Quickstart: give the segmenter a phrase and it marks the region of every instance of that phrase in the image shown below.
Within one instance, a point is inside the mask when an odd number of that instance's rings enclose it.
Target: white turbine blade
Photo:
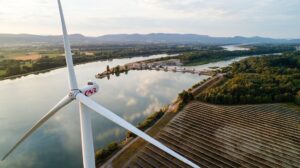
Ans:
[[[60,0],[58,0],[58,3],[60,15],[62,28],[63,34],[64,44],[65,56],[68,72],[69,81],[69,85],[71,90],[77,90],[78,88],[77,82],[75,74],[73,62],[71,50],[66,26],[63,12]]]
[[[199,168],[199,166],[198,166],[189,160],[170,149],[155,139],[151,137],[128,122],[112,112],[98,104],[89,98],[84,95],[80,93],[79,92],[76,96],[76,100],[77,98],[79,101],[87,106],[93,110],[98,113],[117,124],[126,129],[132,132],[148,142],[159,148],[169,154],[178,159],[191,166],[195,168]]]
[[[70,103],[73,99],[67,95],[60,101],[44,116],[30,129],[24,134],[10,150],[2,159],[3,160],[10,154],[29,136],[43,124],[50,118],[58,111],[65,106]]]

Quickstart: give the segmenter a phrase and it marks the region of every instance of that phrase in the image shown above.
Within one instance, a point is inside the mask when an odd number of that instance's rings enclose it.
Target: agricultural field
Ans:
[[[1,52],[0,53],[0,60],[4,60],[11,59],[20,61],[35,60],[39,59],[40,58],[45,56],[50,57],[63,56],[63,51],[59,52],[51,51],[52,50],[46,51],[37,51],[31,52],[25,51],[19,50],[21,51],[16,50],[16,51],[7,52],[9,51]]]
[[[190,159],[195,163],[202,167],[300,167],[300,122],[299,124],[300,111],[299,107],[291,104],[274,104],[246,105],[226,106],[206,104],[199,101],[194,101],[168,123],[168,125],[157,134],[156,138],[169,147]],[[187,165],[149,144],[142,148],[126,163],[124,167],[188,167]]]
[[[21,55],[17,55],[13,57],[13,59],[18,60],[24,61],[29,60],[36,60],[41,58],[41,55],[37,53],[28,53]]]
[[[0,77],[4,75],[5,75],[6,71],[4,70],[0,70]]]

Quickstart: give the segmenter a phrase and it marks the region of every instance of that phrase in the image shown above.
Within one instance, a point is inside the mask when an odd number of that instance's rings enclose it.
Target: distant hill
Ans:
[[[70,35],[70,40],[72,44],[104,44],[111,43],[115,44],[130,43],[195,43],[218,44],[223,44],[246,43],[300,43],[300,39],[277,39],[261,37],[244,37],[240,36],[230,37],[212,37],[207,35],[187,34],[178,34],[156,33],[149,34],[118,34],[106,35],[95,37],[89,37],[79,34],[74,34]],[[47,45],[62,44],[62,36],[50,36],[42,35],[20,34],[0,34],[0,45],[35,45],[33,44],[42,45]]]

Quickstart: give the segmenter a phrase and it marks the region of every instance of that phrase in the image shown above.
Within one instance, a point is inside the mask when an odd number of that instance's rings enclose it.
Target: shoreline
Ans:
[[[66,67],[65,66],[65,65],[63,66],[55,67],[43,70],[30,72],[22,74],[15,75],[6,77],[0,77],[0,81],[9,80],[11,80],[27,76],[33,74],[37,74],[49,72],[53,70],[54,70]],[[118,58],[114,58],[111,60],[116,59],[125,59],[139,57],[148,57],[156,55],[165,54],[166,54],[169,56],[173,55],[177,55],[177,56],[181,53],[167,53],[163,52],[165,53],[161,53],[150,55],[143,55],[130,57]],[[283,53],[270,53],[268,54],[249,55],[233,57],[229,59],[222,59],[218,61],[224,61],[241,57],[263,56],[274,55],[279,55]],[[95,62],[108,60],[110,59],[101,59],[99,60],[95,60],[74,64],[74,66]],[[147,63],[149,61],[156,61],[158,58],[153,58],[153,59],[137,61],[133,63]],[[214,61],[211,61],[199,63],[197,65],[202,65],[210,63],[217,62],[217,60],[212,60]],[[183,66],[194,66],[196,65],[189,64],[185,65]],[[165,57],[160,57],[160,58],[164,58]],[[133,64],[131,63],[129,63],[127,64]]]
[[[176,97],[178,98],[166,107],[168,108],[164,110],[164,114],[162,117],[155,121],[156,122],[144,131],[145,132],[152,136],[154,136],[158,133],[160,129],[166,126],[169,122],[171,120],[182,110],[181,104],[184,100],[178,97]],[[140,146],[147,143],[145,141],[138,137],[129,137],[131,138],[126,138],[118,143],[119,145],[119,149],[115,151],[102,162],[98,162],[98,164],[96,160],[97,166],[98,167],[115,167],[112,165],[117,164],[116,168],[117,167],[121,165],[120,163],[114,163],[114,159],[118,159],[118,157],[123,159],[124,156],[120,156],[125,152],[127,152],[128,148],[136,143]],[[216,84],[218,82],[222,79],[223,79],[224,75],[223,74],[219,74],[217,75],[209,78],[204,82],[201,81],[196,84],[202,83],[199,86],[195,87],[191,86],[191,87],[187,89],[189,93],[193,95],[197,94],[202,91],[206,88]],[[97,151],[102,149],[104,148],[102,148],[95,150]],[[134,154],[136,152],[134,151],[130,153]],[[145,121],[148,117],[143,121],[139,123],[141,123]],[[164,107],[160,108],[163,109]]]
[[[115,167],[115,163],[114,164],[115,159],[119,159],[120,158],[124,160],[124,157],[126,158],[126,156],[119,156],[121,155],[125,152],[126,153],[127,148],[128,148],[136,143],[141,144],[145,144],[146,142],[142,143],[141,137],[140,139],[138,136],[127,141],[126,139],[118,143],[122,144],[118,150],[113,152],[112,155],[108,156],[108,158],[106,158],[104,162],[98,162],[97,167]],[[217,73],[215,75],[211,77],[204,81],[199,82],[195,84],[188,89],[188,92],[193,93],[194,97],[207,88],[208,88],[217,84],[223,80],[225,76],[225,74]],[[181,109],[177,111],[173,109],[178,109],[179,103],[181,100],[177,99],[177,100],[169,105],[168,108],[167,112],[150,127],[146,130],[144,131],[146,132],[153,136],[154,135],[158,132],[159,132],[159,130],[155,132],[151,132],[152,129],[158,129],[155,127],[157,127],[168,114],[174,114],[165,124],[163,127],[177,114],[181,111]],[[251,55],[245,56],[233,57],[230,59],[235,59],[241,57],[253,57],[275,55],[280,55],[283,53],[272,53],[270,54]],[[148,59],[143,61],[139,61],[130,64],[141,63],[139,64],[148,63]],[[134,155],[136,151],[132,152],[131,150],[131,155]],[[155,60],[150,60],[150,62],[157,61],[157,59],[153,59]],[[121,164],[117,163],[116,162],[117,166],[116,167],[121,166]],[[109,75],[114,73],[108,73]],[[182,106],[185,107],[186,104]],[[229,59],[225,59],[225,61],[227,60]],[[211,70],[214,71],[216,70]]]
[[[38,71],[30,72],[23,74],[15,75],[7,77],[1,78],[0,77],[0,81],[9,80],[17,79],[23,77],[25,77],[29,75],[36,74],[44,73],[52,71],[58,69],[65,67],[66,66],[62,66],[60,67],[52,68]]]
[[[67,66],[65,65],[63,66],[55,67],[43,70],[29,72],[27,73],[15,75],[4,77],[0,77],[0,81],[9,80],[11,80],[23,77],[34,74],[37,74],[49,72],[57,69],[64,68]],[[180,53],[174,53],[176,54],[170,53],[172,54],[166,53],[157,53],[159,54],[147,55],[142,55],[130,57],[119,58],[107,59],[94,60],[80,63],[74,64],[74,66],[81,65],[89,63],[97,62],[101,61],[101,62],[109,60],[120,59],[126,59],[140,57],[148,57],[157,55],[166,54],[169,56],[178,54]],[[162,56],[161,58],[163,58]]]

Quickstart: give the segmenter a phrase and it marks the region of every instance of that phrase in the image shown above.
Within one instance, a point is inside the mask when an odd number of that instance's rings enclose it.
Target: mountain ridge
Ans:
[[[224,44],[247,43],[300,43],[300,39],[280,39],[264,37],[257,36],[249,37],[240,36],[228,37],[215,37],[207,35],[191,34],[165,33],[158,33],[140,34],[137,33],[133,34],[110,34],[99,36],[92,37],[90,36],[85,36],[81,34],[70,34],[69,38],[72,44],[109,44],[148,43],[194,43],[217,44]],[[45,35],[23,34],[0,34],[0,45],[31,45],[36,44],[43,45],[47,45],[62,44],[62,35]]]

